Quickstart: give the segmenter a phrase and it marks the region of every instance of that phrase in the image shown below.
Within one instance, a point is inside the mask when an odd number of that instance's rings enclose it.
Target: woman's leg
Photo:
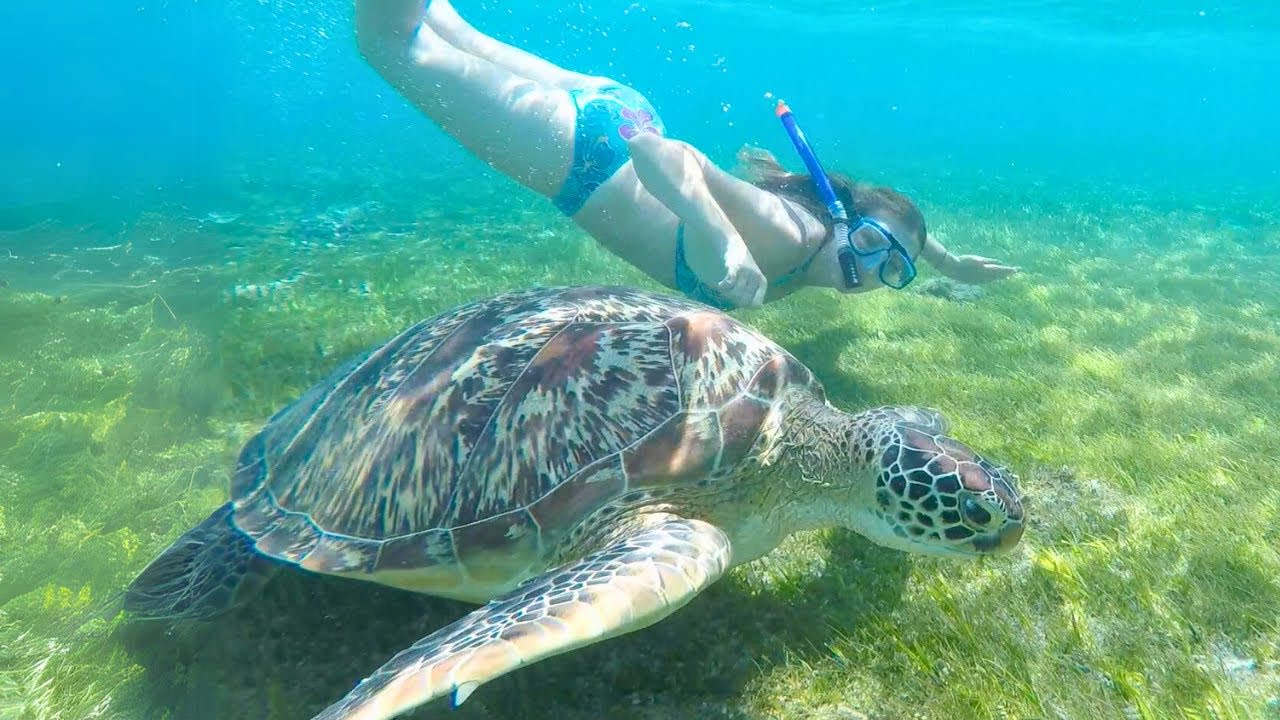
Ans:
[[[442,38],[459,49],[504,67],[514,73],[547,85],[567,89],[579,89],[601,84],[603,79],[568,70],[535,55],[497,40],[478,31],[460,16],[448,0],[428,0],[425,21]]]
[[[487,163],[527,187],[546,196],[556,195],[570,168],[577,109],[565,90],[518,74],[501,65],[458,49],[439,35],[426,21],[422,0],[357,0],[357,36],[361,52],[369,63],[405,97],[458,142]]]

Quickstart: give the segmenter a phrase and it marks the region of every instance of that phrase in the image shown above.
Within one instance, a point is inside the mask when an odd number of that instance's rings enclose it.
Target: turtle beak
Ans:
[[[1020,521],[1010,521],[1005,524],[998,533],[978,538],[973,541],[974,548],[982,553],[993,554],[1003,554],[1009,552],[1019,543],[1024,531],[1024,524]]]

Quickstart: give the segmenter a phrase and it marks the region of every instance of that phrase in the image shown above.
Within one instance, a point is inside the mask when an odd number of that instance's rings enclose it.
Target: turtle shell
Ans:
[[[514,292],[467,304],[416,325],[336,371],[277,414],[243,447],[232,483],[235,525],[254,539],[260,552],[316,572],[373,576],[379,582],[447,595],[485,597],[468,586],[505,587],[535,572],[547,551],[587,518],[629,494],[701,482],[728,473],[749,453],[783,391],[798,384],[822,394],[810,372],[778,345],[725,314],[687,299],[624,288],[578,287]]]

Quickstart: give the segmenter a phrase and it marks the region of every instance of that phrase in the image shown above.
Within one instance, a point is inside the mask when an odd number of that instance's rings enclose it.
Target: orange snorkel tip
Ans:
[[[780,99],[777,103],[775,109],[775,115],[780,118],[784,115],[790,113],[791,111],[784,101]]]

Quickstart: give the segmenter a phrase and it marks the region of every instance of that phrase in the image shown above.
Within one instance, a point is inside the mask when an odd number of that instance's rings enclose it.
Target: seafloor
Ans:
[[[737,313],[810,364],[841,408],[893,403],[931,404],[950,415],[957,435],[1015,468],[1030,499],[1030,530],[1013,556],[981,561],[936,560],[883,550],[842,529],[800,535],[767,558],[732,574],[675,616],[647,630],[531,666],[483,687],[456,713],[436,705],[417,715],[465,718],[1064,718],[1280,718],[1280,212],[1217,196],[1209,205],[1112,189],[1022,197],[994,179],[989,186],[924,183],[916,189],[933,231],[958,250],[1009,259],[1025,268],[1020,276],[974,293],[925,277],[908,291],[849,298],[811,290],[762,310]],[[239,444],[269,415],[346,357],[413,322],[468,299],[535,284],[651,283],[599,248],[546,205],[497,183],[465,192],[423,187],[395,204],[352,188],[344,201],[318,203],[307,195],[248,195],[238,203],[139,210],[113,222],[34,217],[0,233],[0,719],[309,718],[396,651],[461,614],[465,606],[355,582],[286,573],[257,603],[204,626],[133,626],[108,613],[120,590],[153,556],[225,499],[227,474]]]

